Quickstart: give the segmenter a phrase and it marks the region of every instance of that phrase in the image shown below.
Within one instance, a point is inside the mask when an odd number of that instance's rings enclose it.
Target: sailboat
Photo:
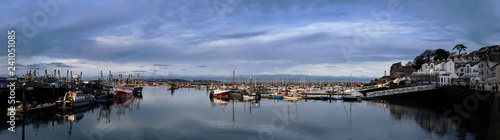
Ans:
[[[358,92],[353,89],[352,88],[352,73],[351,75],[351,81],[350,86],[351,88],[349,92],[347,93],[351,94],[343,97],[342,96],[342,100],[345,101],[360,101],[362,100],[362,96],[364,96],[359,92]]]

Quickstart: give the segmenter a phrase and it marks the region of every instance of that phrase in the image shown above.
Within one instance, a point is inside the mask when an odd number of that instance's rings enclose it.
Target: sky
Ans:
[[[3,1],[0,7],[0,31],[16,30],[16,74],[21,75],[30,70],[42,69],[82,72],[86,75],[98,75],[101,70],[105,75],[111,71],[116,74],[137,74],[154,76],[183,75],[187,76],[206,75],[232,75],[233,64],[238,75],[261,74],[296,74],[330,76],[380,77],[389,70],[392,63],[401,62],[405,64],[427,49],[441,48],[454,52],[453,47],[457,44],[463,44],[471,51],[481,47],[500,44],[500,14],[500,1],[430,0],[273,0],[125,0],[104,1],[48,0],[26,1]],[[0,61],[7,62],[7,51],[0,51]],[[7,32],[3,33],[0,40],[7,49]],[[7,64],[3,63],[4,70],[0,70],[0,75],[7,75]]]

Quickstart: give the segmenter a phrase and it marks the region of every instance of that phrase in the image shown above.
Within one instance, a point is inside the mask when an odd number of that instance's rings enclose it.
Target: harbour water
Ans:
[[[98,104],[68,113],[61,113],[57,111],[50,111],[27,115],[24,130],[22,121],[18,121],[15,134],[3,128],[0,132],[0,139],[66,139],[83,140],[104,139],[109,140],[136,139],[273,139],[396,139],[400,140],[431,139],[475,139],[479,137],[487,138],[488,132],[476,127],[486,127],[472,124],[458,126],[449,119],[443,116],[443,108],[419,105],[390,103],[378,101],[347,102],[332,100],[306,100],[294,101],[263,99],[259,101],[248,101],[228,99],[210,99],[209,91],[192,88],[181,88],[172,92],[168,90],[168,87],[143,87],[143,98],[118,99],[111,103]]]

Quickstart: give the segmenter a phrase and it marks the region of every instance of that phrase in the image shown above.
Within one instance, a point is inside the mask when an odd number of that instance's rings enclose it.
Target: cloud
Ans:
[[[73,66],[70,66],[66,64],[59,62],[53,62],[49,63],[40,63],[26,65],[18,64],[17,63],[17,67],[31,69],[41,69],[58,68],[73,68]]]
[[[165,64],[153,64],[153,66],[169,66],[171,65]]]
[[[0,5],[0,12],[12,13],[1,17],[0,30],[16,29],[18,33],[18,43],[23,46],[16,55],[22,63],[27,64],[24,68],[70,68],[80,70],[88,70],[90,74],[95,74],[95,68],[119,71],[133,71],[141,68],[148,72],[163,72],[167,69],[174,74],[226,74],[233,64],[239,66],[241,73],[279,73],[286,69],[304,72],[303,74],[327,74],[322,71],[307,71],[298,68],[321,65],[331,69],[345,65],[362,63],[371,66],[376,66],[377,62],[398,62],[402,60],[411,60],[424,50],[442,48],[449,50],[456,44],[465,44],[471,50],[490,45],[499,44],[500,30],[500,11],[495,6],[500,3],[496,1],[401,1],[402,12],[390,13],[388,21],[379,22],[371,11],[387,10],[388,2],[358,0],[348,1],[315,0],[307,1],[227,1],[223,0],[203,1],[193,1],[175,0],[173,1],[110,1],[102,2],[72,1],[61,6],[58,14],[49,18],[46,26],[38,27],[38,33],[30,39],[23,35],[23,16],[30,20],[35,12],[42,11],[38,4],[21,1]],[[369,41],[365,46],[355,45],[360,37]],[[0,50],[0,60],[5,60],[7,53]],[[190,69],[189,73],[181,68],[204,68],[202,69]],[[0,42],[7,42],[6,38],[0,38]],[[366,27],[377,27],[374,31]],[[342,48],[341,43],[348,44]]]

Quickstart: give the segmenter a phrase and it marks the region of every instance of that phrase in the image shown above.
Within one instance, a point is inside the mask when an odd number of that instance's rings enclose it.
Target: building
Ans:
[[[455,71],[455,63],[452,61],[448,59],[449,60],[437,61],[433,61],[426,63],[424,63],[420,69],[412,74],[412,80],[415,81],[425,83],[436,83],[439,85],[451,85],[452,83],[452,79],[457,78],[459,78],[458,77]]]
[[[500,54],[489,54],[491,55],[487,55],[480,61],[478,66],[479,72],[478,77],[479,75],[479,81],[485,83],[496,83],[500,82]]]
[[[455,64],[455,71],[457,75],[457,76],[467,78],[474,78],[479,77],[479,73],[480,69],[479,68],[479,63],[481,62],[471,62],[473,63],[461,64]]]
[[[402,62],[400,62],[392,64],[390,71],[390,78],[393,79],[407,77],[408,77],[416,70],[411,66],[404,66],[400,63]]]

